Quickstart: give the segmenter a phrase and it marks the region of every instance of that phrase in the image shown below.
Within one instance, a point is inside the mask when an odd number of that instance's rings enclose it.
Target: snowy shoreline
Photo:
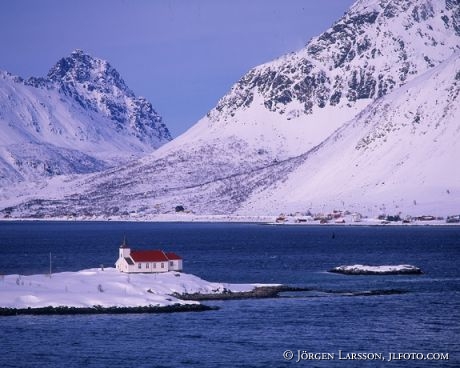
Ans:
[[[25,276],[16,274],[0,276],[0,315],[25,314],[128,313],[149,313],[183,311],[194,311],[209,310],[214,308],[200,304],[198,301],[181,299],[180,295],[211,295],[218,296],[223,294],[250,295],[260,288],[267,287],[278,288],[282,285],[248,284],[234,284],[211,282],[206,281],[194,275],[176,272],[169,272],[154,274],[132,274],[122,273],[114,268],[98,269],[94,268],[73,272],[63,272],[50,275],[33,275]]]
[[[120,216],[102,217],[81,217],[71,218],[67,217],[49,218],[0,218],[0,222],[79,222],[109,222],[156,223],[244,223],[283,226],[281,225],[294,226],[343,226],[347,227],[364,226],[460,226],[460,223],[449,223],[444,220],[433,220],[429,221],[415,220],[409,223],[405,223],[401,221],[386,221],[375,218],[365,218],[358,222],[347,219],[343,222],[330,221],[326,223],[322,223],[316,220],[300,221],[294,216],[290,217],[285,221],[281,222],[277,222],[277,216],[250,216],[228,215],[212,215],[167,214],[163,215],[155,215],[143,217],[124,217]]]

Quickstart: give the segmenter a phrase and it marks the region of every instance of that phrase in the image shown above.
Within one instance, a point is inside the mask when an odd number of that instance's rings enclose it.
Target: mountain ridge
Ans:
[[[45,190],[53,194],[32,191],[18,199],[8,199],[7,216],[63,217],[70,216],[140,218],[173,212],[178,204],[197,214],[226,214],[261,215],[292,211],[350,209],[376,214],[385,211],[452,211],[459,206],[458,188],[449,181],[455,174],[457,145],[453,140],[460,128],[454,118],[458,110],[458,84],[456,80],[458,64],[460,3],[452,1],[438,2],[430,0],[403,1],[375,0],[358,0],[341,19],[321,35],[312,39],[303,49],[254,68],[239,80],[210,112],[185,133],[152,153],[126,165],[80,178],[76,181],[51,183]],[[445,149],[429,155],[433,147],[437,148],[436,139],[443,142]],[[447,132],[429,122],[435,118],[445,123]],[[419,164],[425,160],[431,164],[425,168]],[[432,197],[430,204],[419,199]],[[440,169],[455,173],[450,176]],[[450,91],[438,86],[450,86]],[[347,137],[345,144],[341,134]]]
[[[0,182],[7,185],[21,181],[39,180],[56,175],[86,173],[98,171],[153,151],[172,138],[162,119],[147,100],[136,96],[127,86],[117,71],[107,62],[89,55],[80,50],[75,50],[69,57],[63,58],[52,67],[46,78],[30,78],[26,80],[6,72],[0,72],[0,123],[2,127],[0,158]]]

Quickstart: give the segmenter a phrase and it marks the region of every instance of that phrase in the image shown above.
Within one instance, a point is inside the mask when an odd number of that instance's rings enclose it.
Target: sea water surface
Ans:
[[[429,367],[460,367],[460,227],[275,226],[250,224],[182,223],[0,222],[0,274],[32,274],[49,272],[49,259],[51,254],[53,272],[72,271],[101,266],[112,267],[118,255],[118,248],[125,235],[131,247],[140,249],[161,248],[179,253],[184,259],[184,272],[191,273],[210,281],[241,283],[282,283],[310,288],[311,292],[289,293],[275,299],[211,301],[206,304],[220,306],[220,310],[198,313],[0,317],[0,367],[321,367],[398,366]],[[422,268],[425,274],[418,276],[349,276],[326,273],[333,266],[356,263],[371,264],[412,264]],[[403,290],[400,294],[364,296],[359,292]],[[366,353],[367,360],[349,360],[353,353]],[[0,297],[2,284],[0,275]]]

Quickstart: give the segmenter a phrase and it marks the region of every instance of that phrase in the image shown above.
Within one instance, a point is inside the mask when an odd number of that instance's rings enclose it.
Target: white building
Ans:
[[[181,257],[174,253],[170,252],[165,252],[161,250],[131,250],[125,240],[119,249],[119,256],[115,264],[116,268],[121,272],[132,273],[156,273],[172,271],[182,271],[183,267],[183,262]]]

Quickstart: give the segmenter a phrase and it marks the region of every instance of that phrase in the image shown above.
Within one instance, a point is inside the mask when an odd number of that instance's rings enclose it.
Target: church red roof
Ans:
[[[167,256],[166,255],[163,251],[159,250],[132,250],[130,253],[131,258],[136,262],[167,262],[168,260]]]
[[[165,253],[164,251],[160,250],[132,250],[130,253],[130,257],[136,262],[166,262],[170,260],[181,260],[182,258],[176,254],[172,252]]]

